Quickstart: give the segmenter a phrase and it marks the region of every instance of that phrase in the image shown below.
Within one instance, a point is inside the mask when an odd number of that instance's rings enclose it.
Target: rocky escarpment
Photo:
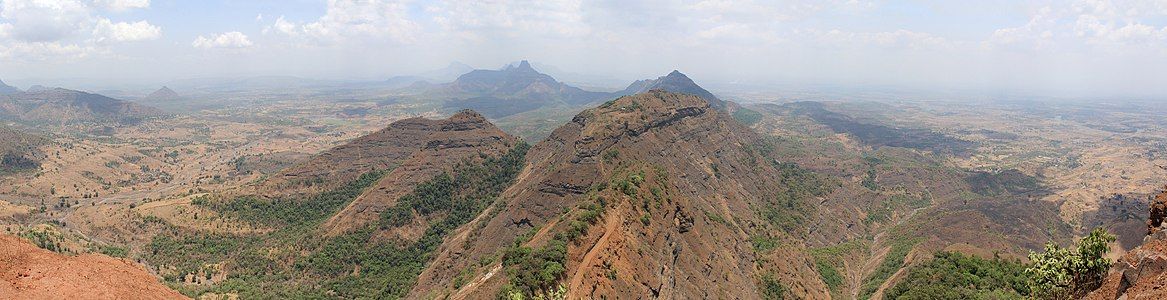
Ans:
[[[1154,197],[1150,206],[1150,217],[1148,221],[1148,234],[1144,240],[1144,244],[1130,251],[1112,265],[1111,269],[1100,288],[1090,294],[1086,299],[1162,299],[1167,298],[1167,232],[1163,226],[1164,217],[1167,217],[1167,186],[1163,192]]]
[[[269,196],[282,196],[298,193],[309,193],[330,189],[351,181],[368,172],[400,167],[402,172],[416,171],[435,160],[457,160],[469,154],[478,154],[480,146],[486,146],[487,150],[515,143],[516,139],[503,132],[476,112],[467,110],[458,113],[445,120],[434,120],[418,117],[398,121],[379,131],[363,136],[314,156],[303,162],[278,172],[255,188],[259,193]],[[431,176],[409,176],[410,179],[419,180],[427,179]]]
[[[397,203],[398,198],[410,192],[419,183],[452,169],[456,164],[480,160],[484,157],[500,157],[520,141],[496,127],[479,114],[472,111],[463,111],[445,120],[434,121],[428,120],[412,120],[431,123],[419,130],[429,130],[428,134],[418,140],[420,147],[413,149],[412,153],[395,163],[393,169],[367,191],[356,199],[324,224],[333,235],[362,227],[373,221],[384,211]]]
[[[780,249],[759,249],[751,242],[755,238],[777,241],[785,239],[782,230],[761,219],[758,210],[778,205],[774,202],[785,192],[780,173],[757,151],[762,139],[702,98],[691,95],[656,90],[623,97],[581,113],[527,153],[528,166],[501,196],[502,204],[493,206],[443,243],[430,266],[420,275],[410,297],[438,297],[486,299],[508,292],[537,293],[541,290],[563,288],[571,299],[621,295],[632,298],[762,298],[763,285],[784,285],[789,296],[808,298],[827,298],[826,290],[813,269],[813,262],[795,241]],[[547,274],[536,279],[527,274]]]

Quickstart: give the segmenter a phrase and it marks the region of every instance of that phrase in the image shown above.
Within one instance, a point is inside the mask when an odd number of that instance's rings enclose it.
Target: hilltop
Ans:
[[[159,89],[146,96],[144,99],[148,101],[168,101],[177,100],[183,98],[178,93],[168,87],[164,86]]]
[[[761,254],[751,247],[751,239],[788,240],[782,222],[761,220],[758,209],[775,209],[795,220],[806,217],[813,193],[782,182],[789,176],[809,176],[806,185],[818,187],[813,173],[797,170],[780,170],[758,151],[764,144],[761,138],[697,96],[653,90],[646,93],[622,97],[581,113],[530,150],[528,164],[516,182],[502,193],[503,205],[496,205],[444,243],[431,266],[422,273],[410,296],[417,297],[491,298],[506,293],[538,294],[563,285],[571,298],[587,298],[602,295],[638,295],[642,297],[676,297],[686,295],[710,298],[760,298],[781,281],[795,288],[789,292],[800,297],[825,298],[827,288],[813,276],[808,255],[790,248]],[[544,277],[531,277],[541,269]]]
[[[499,118],[540,108],[559,105],[581,105],[603,100],[609,97],[608,93],[587,91],[558,81],[554,78],[536,70],[525,60],[519,64],[499,70],[474,70],[460,76],[453,82],[432,89],[426,92],[436,97],[449,97],[454,99],[445,103],[446,108],[459,108],[476,110],[491,118]]]
[[[500,130],[476,112],[467,110],[457,113],[446,119],[436,120],[417,117],[397,121],[380,130],[358,138],[319,154],[273,175],[258,187],[258,191],[267,195],[287,195],[293,193],[309,193],[331,189],[353,180],[366,173],[378,170],[390,170],[410,163],[417,164],[428,163],[425,159],[415,157],[420,150],[442,150],[446,151],[461,150],[477,153],[475,149],[480,146],[491,148],[499,144],[513,144],[517,140]]]
[[[87,122],[134,123],[148,118],[162,116],[162,112],[154,108],[112,98],[97,94],[59,88],[47,90],[0,95],[0,118],[30,123],[58,123],[65,124],[70,123]]]
[[[6,84],[2,81],[0,81],[0,95],[6,95],[19,93],[23,92],[20,89],[10,86]]]
[[[712,107],[720,109],[726,107],[726,103],[708,91],[698,85],[686,75],[676,70],[655,79],[648,79],[635,81],[622,91],[616,93],[619,95],[631,95],[646,92],[652,90],[662,90],[671,92],[695,95],[709,102]]]

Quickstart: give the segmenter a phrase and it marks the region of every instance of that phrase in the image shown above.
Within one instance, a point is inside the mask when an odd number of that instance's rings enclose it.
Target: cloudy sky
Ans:
[[[1167,0],[980,1],[879,1],[857,0],[725,1],[721,0],[577,1],[182,0],[0,0],[0,79],[73,78],[105,83],[160,82],[177,78],[220,76],[281,75],[334,79],[373,79],[439,68],[454,60],[489,69],[523,58],[577,73],[610,75],[622,79],[650,77],[678,68],[700,81],[754,83],[805,83],[1042,90],[1060,93],[1167,96]]]

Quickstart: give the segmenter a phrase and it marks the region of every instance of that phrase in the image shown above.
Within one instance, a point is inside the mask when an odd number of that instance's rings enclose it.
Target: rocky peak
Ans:
[[[671,92],[695,95],[704,99],[714,108],[720,109],[725,107],[725,102],[718,98],[708,91],[698,85],[690,78],[677,70],[674,70],[666,75],[653,80],[643,81],[637,81],[630,85],[621,93],[627,95],[635,94],[657,89]]]

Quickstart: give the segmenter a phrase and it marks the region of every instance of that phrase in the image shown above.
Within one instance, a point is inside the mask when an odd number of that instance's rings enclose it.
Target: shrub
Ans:
[[[1103,256],[1109,251],[1108,243],[1115,241],[1115,237],[1101,228],[1095,228],[1089,235],[1078,242],[1077,249],[1062,248],[1053,243],[1047,243],[1043,252],[1032,252],[1028,255],[1032,265],[1025,270],[1025,275],[1030,278],[1028,284],[1032,297],[1042,299],[1059,299],[1078,298],[1098,287],[1110,266],[1110,261]]]

